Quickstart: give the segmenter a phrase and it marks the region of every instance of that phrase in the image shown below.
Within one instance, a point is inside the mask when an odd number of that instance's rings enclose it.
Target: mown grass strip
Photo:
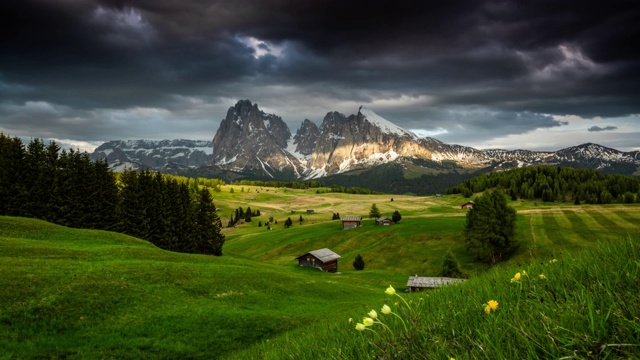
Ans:
[[[607,209],[606,215],[620,227],[629,230],[640,230],[640,218],[637,211],[632,212],[619,210],[611,210]]]
[[[552,214],[543,214],[542,217],[543,223],[548,236],[553,242],[556,245],[564,247],[565,246],[571,247],[572,246],[571,242],[566,239],[563,234],[564,230],[560,227],[554,215]]]
[[[595,242],[598,238],[595,234],[587,225],[584,221],[583,217],[578,214],[578,211],[570,210],[563,210],[563,212],[567,218],[572,224],[572,230],[577,234],[583,238],[587,242]]]

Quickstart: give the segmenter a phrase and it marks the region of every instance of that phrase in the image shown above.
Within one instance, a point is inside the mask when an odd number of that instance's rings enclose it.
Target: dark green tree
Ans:
[[[445,255],[443,259],[442,269],[438,275],[444,277],[459,278],[465,278],[464,273],[460,270],[460,266],[452,251],[449,249]]]
[[[211,195],[208,189],[204,188],[200,191],[195,207],[194,218],[195,222],[192,237],[195,246],[198,253],[207,254],[213,254],[218,256],[222,255],[222,247],[225,241],[225,237],[221,232],[221,223],[214,206]]]
[[[355,258],[354,263],[353,261],[353,266],[355,270],[364,270],[365,266],[365,263],[361,255],[359,253]]]
[[[516,211],[511,207],[507,205],[507,201],[503,192],[499,188],[485,193],[475,199],[473,208],[467,212],[464,233],[464,237],[467,243],[468,248],[476,253],[477,259],[493,264],[506,259],[513,253],[517,247],[517,242],[515,238],[515,229]]]
[[[284,227],[287,228],[291,227],[293,223],[290,217],[289,218],[288,217],[286,221],[285,219]],[[277,225],[277,220],[276,223]]]
[[[398,210],[397,210],[393,212],[392,216],[392,220],[394,223],[398,223],[401,219],[402,217]]]
[[[372,218],[379,218],[381,215],[379,210],[376,204],[375,203],[371,205],[369,213],[369,217]]]

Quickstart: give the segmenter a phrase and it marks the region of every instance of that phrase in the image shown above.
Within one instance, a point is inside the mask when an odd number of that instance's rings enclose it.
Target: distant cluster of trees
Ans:
[[[565,201],[573,201],[577,204],[583,203],[592,204],[625,203],[640,202],[640,180],[636,177],[612,174],[604,174],[598,170],[566,168],[551,166],[541,166],[539,167],[525,167],[502,172],[496,172],[475,177],[449,189],[447,194],[461,194],[470,198],[475,193],[498,187],[502,188],[512,199],[540,199],[544,202]]]
[[[260,210],[252,211],[251,207],[248,206],[246,212],[242,207],[238,207],[235,211],[230,217],[228,224],[227,222],[227,227],[232,227],[243,219],[246,222],[251,222],[252,217],[260,216],[261,214]],[[260,222],[259,226],[263,225]]]
[[[62,150],[54,141],[46,145],[39,139],[35,139],[25,146],[20,138],[11,138],[0,133],[0,215],[18,216],[36,218],[71,227],[116,231],[144,239],[161,248],[174,251],[221,255],[225,239],[221,231],[221,224],[208,189],[190,189],[189,182],[165,177],[158,173],[127,171],[118,176],[111,171],[105,161],[91,162],[87,153],[71,150]]]
[[[233,181],[231,185],[245,185],[280,188],[305,189],[311,189],[315,188],[317,194],[324,193],[338,193],[361,194],[378,194],[380,193],[370,189],[359,187],[348,187],[337,185],[325,185],[325,183],[313,180],[299,182],[293,181],[284,182],[286,181],[270,181],[248,180]]]

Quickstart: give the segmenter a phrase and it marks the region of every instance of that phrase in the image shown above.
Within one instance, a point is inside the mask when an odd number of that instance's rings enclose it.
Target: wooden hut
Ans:
[[[299,262],[299,266],[303,266],[314,267],[325,271],[334,273],[338,271],[338,260],[341,256],[327,248],[322,248],[324,249],[315,250],[302,255],[296,258]]]
[[[409,276],[408,280],[407,285],[409,292],[413,292],[418,291],[425,289],[435,288],[451,284],[460,283],[466,281],[465,279],[450,278],[444,277],[423,277],[417,275],[413,276]]]
[[[474,201],[469,201],[461,205],[461,209],[469,209],[473,208],[474,203],[472,202]]]
[[[359,216],[344,216],[341,218],[342,224],[342,228],[343,230],[357,227],[361,226],[361,217]]]
[[[382,216],[376,219],[376,225],[390,225],[395,224],[393,221],[385,216]]]

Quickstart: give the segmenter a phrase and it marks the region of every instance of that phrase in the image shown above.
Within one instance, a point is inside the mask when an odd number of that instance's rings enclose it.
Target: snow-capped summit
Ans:
[[[385,132],[392,133],[401,136],[407,135],[417,140],[418,136],[413,133],[402,128],[380,116],[372,110],[360,105],[359,112],[363,116],[371,123],[381,128]]]

